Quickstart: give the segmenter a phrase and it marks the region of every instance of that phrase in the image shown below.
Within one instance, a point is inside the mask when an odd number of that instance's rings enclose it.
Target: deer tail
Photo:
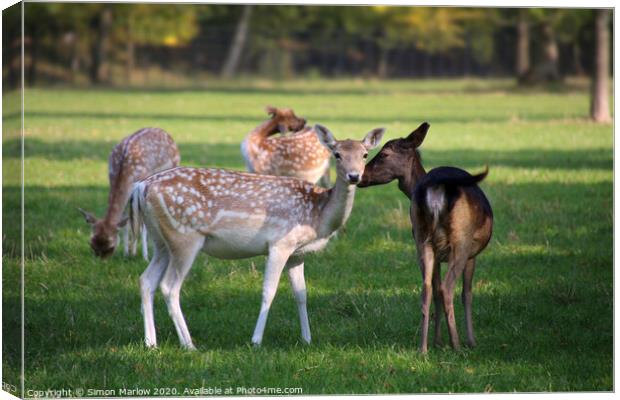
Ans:
[[[451,198],[454,191],[457,187],[472,186],[477,184],[486,178],[489,171],[488,164],[484,171],[476,175],[464,174],[447,174],[436,176],[421,182],[417,185],[414,191],[413,196],[418,205],[428,210],[433,217],[433,221],[437,221],[441,213],[450,208]]]
[[[129,202],[129,218],[132,235],[132,243],[138,240],[143,224],[143,214],[145,202],[146,184],[141,181],[134,184]]]

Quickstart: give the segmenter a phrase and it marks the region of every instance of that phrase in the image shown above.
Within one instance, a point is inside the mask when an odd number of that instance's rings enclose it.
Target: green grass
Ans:
[[[25,288],[25,389],[113,389],[170,387],[182,395],[185,388],[216,387],[301,387],[304,394],[518,391],[613,391],[612,134],[611,126],[587,122],[588,94],[580,88],[524,91],[515,89],[510,81],[448,80],[365,84],[361,81],[218,84],[195,90],[97,90],[35,89],[26,91],[25,196]],[[307,257],[308,306],[314,343],[302,346],[296,308],[285,277],[274,302],[261,349],[249,345],[260,302],[263,259],[225,261],[199,256],[182,291],[182,306],[199,352],[183,352],[160,294],[156,299],[156,323],[160,349],[144,349],[138,278],[147,264],[140,258],[124,259],[119,253],[106,262],[94,258],[87,244],[89,229],[75,209],[79,206],[103,214],[107,193],[107,157],[115,142],[143,126],[158,126],[168,130],[179,144],[184,165],[243,168],[238,145],[246,133],[265,118],[263,107],[268,104],[293,107],[299,115],[326,125],[339,137],[360,138],[374,126],[387,126],[387,139],[407,134],[425,120],[433,125],[421,151],[426,168],[452,164],[476,172],[488,164],[491,172],[482,185],[495,212],[494,236],[489,246],[478,258],[474,290],[474,321],[479,347],[457,351],[432,348],[428,356],[418,355],[420,277],[407,214],[408,201],[394,185],[358,190],[353,213],[345,228],[323,252]],[[3,179],[3,277],[4,381],[19,386],[19,122],[18,93],[4,96]],[[456,311],[462,339],[464,334],[461,304]]]

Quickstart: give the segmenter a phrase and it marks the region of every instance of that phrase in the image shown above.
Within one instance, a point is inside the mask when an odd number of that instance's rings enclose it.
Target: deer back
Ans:
[[[305,227],[306,236],[298,238],[302,242],[316,237],[322,207],[326,200],[328,191],[296,178],[260,175],[220,169],[201,169],[185,167],[179,167],[152,175],[141,183],[144,187],[144,196],[151,211],[151,217],[157,218],[160,225],[164,224],[169,234],[197,232],[212,238],[232,242],[237,242],[240,246],[254,249],[276,241],[288,235],[292,230]],[[264,248],[259,254],[264,254]]]

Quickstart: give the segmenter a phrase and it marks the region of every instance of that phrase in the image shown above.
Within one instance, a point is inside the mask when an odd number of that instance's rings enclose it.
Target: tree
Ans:
[[[475,58],[486,60],[490,59],[492,50],[492,36],[495,16],[493,10],[480,8],[413,7],[393,9],[393,21],[389,22],[388,37],[392,43],[409,44],[426,53],[425,74],[430,73],[430,55],[445,53],[454,49],[465,49],[472,52]]]
[[[174,47],[185,44],[191,40],[198,33],[197,15],[200,10],[207,10],[208,6],[160,4],[120,4],[115,7],[115,19],[114,36],[118,42],[125,42],[125,65],[126,81],[130,83],[135,63],[135,47],[141,45],[150,45]]]
[[[583,28],[591,19],[591,11],[581,9],[546,9],[537,8],[533,9],[520,9],[517,20],[517,66],[516,71],[520,83],[536,83],[546,81],[558,81],[562,79],[562,71],[560,71],[560,43],[563,49],[571,48],[573,53],[573,71],[579,74],[583,71],[579,57],[581,51],[579,47],[579,36]],[[529,34],[529,29],[523,28],[524,20],[529,21],[531,26],[535,27],[533,33],[537,36],[533,44],[538,44],[538,53],[534,63],[524,73],[522,68],[526,63],[520,64],[520,58],[525,59],[526,55],[525,47],[529,47],[522,43],[523,38],[521,30],[528,32],[524,36]]]
[[[17,88],[21,86],[21,70],[23,61],[21,55],[22,36],[21,25],[22,7],[20,2],[2,11],[2,51],[3,73],[3,82],[5,86],[5,91],[9,87],[13,89]]]
[[[109,73],[108,56],[110,45],[110,35],[113,19],[112,9],[110,5],[105,5],[100,12],[91,17],[91,28],[96,34],[96,38],[91,44],[91,64],[89,73],[90,79],[92,83],[100,83],[109,81]]]
[[[245,5],[243,7],[241,16],[237,25],[235,35],[230,47],[227,57],[222,69],[221,74],[223,78],[230,78],[235,75],[238,69],[241,58],[241,55],[247,39],[250,21],[252,13],[253,7],[252,5]]]
[[[595,11],[595,40],[594,59],[595,63],[592,81],[591,106],[591,118],[597,122],[608,122],[611,120],[609,108],[608,95],[609,56],[609,35],[608,26],[610,13],[608,9],[600,9]]]
[[[252,25],[249,40],[248,58],[253,58],[257,61],[258,71],[267,74],[276,79],[289,78],[294,74],[295,55],[304,48],[299,36],[305,32],[311,19],[308,8],[297,6],[279,6],[255,5],[253,12],[253,20],[261,22]]]
[[[517,35],[516,58],[516,71],[517,77],[522,77],[530,70],[530,43],[528,10],[524,8],[518,10],[517,25]]]

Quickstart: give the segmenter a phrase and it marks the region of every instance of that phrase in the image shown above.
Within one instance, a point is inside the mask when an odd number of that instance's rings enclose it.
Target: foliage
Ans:
[[[503,65],[504,70],[513,70],[512,65],[505,65],[512,51],[498,52],[498,47],[514,43],[514,26],[518,9],[439,7],[344,6],[254,5],[247,44],[243,59],[246,71],[277,71],[279,77],[290,77],[296,69],[320,67],[322,71],[340,70],[345,61],[354,71],[366,73],[398,53],[401,59],[409,53],[447,60],[452,64],[469,64],[473,62],[486,66]],[[99,39],[98,18],[105,6],[113,10],[112,57],[116,62],[133,56],[115,56],[133,51],[131,45],[146,47],[158,56],[148,57],[150,63],[171,64],[170,60],[161,58],[166,51],[158,52],[157,48],[189,49],[188,54],[201,53],[196,59],[205,60],[218,71],[228,51],[242,7],[237,5],[140,4],[66,3],[27,3],[27,31],[32,32],[46,49],[45,54],[60,54],[61,58],[74,57],[86,60],[81,65],[88,65],[94,56],[93,45]],[[576,55],[572,62],[589,67],[587,54],[579,52],[579,44],[585,47],[592,39],[584,41],[592,25],[592,9],[570,9],[531,8],[526,10],[531,23],[533,44],[540,42],[540,26],[551,25],[560,44],[575,44]],[[67,33],[78,40],[68,51],[66,42]],[[49,56],[51,62],[58,62],[58,57]],[[195,62],[192,67],[198,69],[201,63]],[[531,52],[537,52],[538,48],[534,45]],[[469,68],[460,68],[468,74]],[[135,54],[147,54],[144,50]],[[563,57],[565,63],[571,57]]]
[[[187,43],[196,35],[198,30],[196,6],[161,4],[123,4],[115,9],[119,29],[123,30],[129,27],[132,37],[136,44],[155,45],[176,46]]]

